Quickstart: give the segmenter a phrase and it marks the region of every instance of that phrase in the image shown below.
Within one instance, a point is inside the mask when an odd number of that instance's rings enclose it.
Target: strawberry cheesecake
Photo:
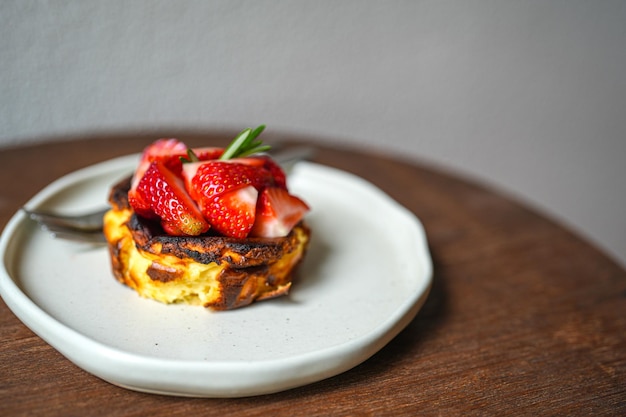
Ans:
[[[246,129],[237,136],[227,148],[212,147],[191,149],[178,139],[159,139],[144,149],[134,174],[113,186],[109,198],[111,208],[104,217],[104,231],[110,253],[112,270],[117,280],[137,291],[141,296],[165,303],[179,303],[199,305],[215,310],[227,310],[242,307],[253,302],[285,295],[289,290],[296,270],[304,258],[310,237],[310,230],[303,220],[310,208],[302,199],[289,192],[285,172],[266,152],[270,148],[257,139],[264,126],[253,129]]]

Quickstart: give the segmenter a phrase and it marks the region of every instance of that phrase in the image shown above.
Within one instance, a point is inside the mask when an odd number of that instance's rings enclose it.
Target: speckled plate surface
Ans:
[[[203,397],[239,397],[272,393],[312,383],[341,373],[363,362],[383,347],[413,319],[426,299],[431,283],[432,265],[423,228],[415,216],[373,185],[351,174],[313,163],[301,162],[289,177],[290,190],[307,201],[312,208],[307,218],[313,233],[307,257],[288,296],[258,303],[243,309],[225,312],[213,312],[200,307],[162,304],[142,298],[113,279],[106,248],[53,239],[19,211],[7,225],[0,239],[2,270],[0,274],[0,294],[9,307],[24,324],[76,365],[108,382],[133,390],[173,395]],[[105,205],[110,186],[132,171],[138,159],[136,154],[101,163],[70,174],[54,182],[31,199],[27,206],[70,212],[80,212]]]

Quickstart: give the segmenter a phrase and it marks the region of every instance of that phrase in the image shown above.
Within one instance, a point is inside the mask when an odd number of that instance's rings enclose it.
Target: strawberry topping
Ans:
[[[183,171],[183,175],[188,190],[194,199],[202,205],[203,200],[208,199],[214,196],[239,188],[249,185],[253,185],[257,189],[263,188],[266,184],[270,184],[272,180],[268,172],[264,172],[251,166],[235,162],[219,161],[210,161],[189,164],[185,164]]]
[[[265,127],[260,126],[254,130],[248,129],[241,132],[226,149],[212,147],[189,149],[178,139],[159,139],[145,149],[132,181],[128,196],[130,205],[138,216],[160,221],[164,231],[172,235],[200,235],[211,229],[217,233],[234,238],[259,237],[277,237],[287,235],[309,210],[307,204],[299,198],[290,194],[287,189],[286,175],[280,166],[269,156],[257,154],[270,148],[256,139]]]
[[[187,146],[182,142],[174,138],[170,138],[168,139],[159,139],[146,147],[143,152],[138,166],[135,172],[131,185],[131,190],[134,190],[141,179],[153,161],[161,161],[164,163],[171,169],[177,170],[180,165],[180,160],[179,156],[184,156],[187,151]]]
[[[205,202],[202,212],[215,230],[226,236],[238,238],[243,238],[247,237],[255,222],[258,192],[255,187],[248,185],[218,195],[214,197],[209,201]]]
[[[251,236],[266,237],[277,237],[286,236],[291,230],[304,216],[310,209],[304,201],[293,195],[283,188],[277,187],[270,187],[263,190],[258,199],[257,208],[256,220],[250,234]]]
[[[244,158],[240,158],[233,160],[240,163],[252,166],[267,173],[271,179],[272,185],[287,189],[286,176],[282,168],[270,157],[266,155],[256,155]]]
[[[186,158],[188,151],[187,146],[180,140],[173,138],[167,139],[159,139],[146,147],[143,152],[131,184],[131,190],[135,189],[138,183],[152,162],[157,161],[162,161],[173,173],[180,174],[182,170],[182,158]],[[204,161],[216,159],[223,155],[224,149],[217,147],[194,148],[193,151],[199,160]]]
[[[195,203],[186,191],[182,180],[166,166],[164,162],[158,160],[151,163],[137,185],[136,190],[129,192],[129,202],[137,214],[147,213],[149,217],[158,216],[165,230],[169,233],[177,235],[199,235],[206,232],[210,227]]]

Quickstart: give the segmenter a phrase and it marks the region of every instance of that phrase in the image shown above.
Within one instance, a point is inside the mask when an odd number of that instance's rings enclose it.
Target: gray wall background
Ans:
[[[408,1],[338,0],[294,1],[164,1],[160,0],[62,1],[0,0],[0,148],[63,134],[149,127],[240,128],[265,122],[273,130],[315,135],[350,146],[367,146],[444,167],[512,195],[574,229],[626,266],[626,51],[626,0]]]

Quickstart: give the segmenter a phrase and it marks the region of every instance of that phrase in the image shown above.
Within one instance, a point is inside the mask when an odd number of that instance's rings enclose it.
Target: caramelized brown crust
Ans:
[[[287,293],[291,285],[293,273],[302,260],[308,245],[310,230],[303,222],[298,225],[285,237],[268,239],[260,238],[237,239],[220,236],[180,237],[165,234],[157,223],[139,217],[129,207],[127,195],[130,184],[129,178],[115,185],[110,194],[111,211],[105,216],[105,232],[109,246],[113,273],[119,281],[133,288],[143,296],[166,302],[180,302],[192,304],[201,304],[216,310],[224,310],[242,307],[255,301],[276,297]]]
[[[109,195],[109,202],[112,206],[113,209],[121,210],[130,208],[128,200],[128,192],[131,186],[132,176],[128,176],[120,181],[111,188]]]
[[[200,237],[182,236],[171,236],[158,231],[157,227],[133,214],[127,225],[131,232],[136,245],[142,250],[157,255],[165,254],[172,255],[182,258],[190,258],[197,262],[205,264],[214,262],[219,264],[225,262],[234,267],[250,267],[273,263],[282,257],[284,253],[289,252],[298,244],[295,233],[291,233],[286,237],[266,239],[262,238],[255,238],[239,239],[220,236],[204,236]]]

